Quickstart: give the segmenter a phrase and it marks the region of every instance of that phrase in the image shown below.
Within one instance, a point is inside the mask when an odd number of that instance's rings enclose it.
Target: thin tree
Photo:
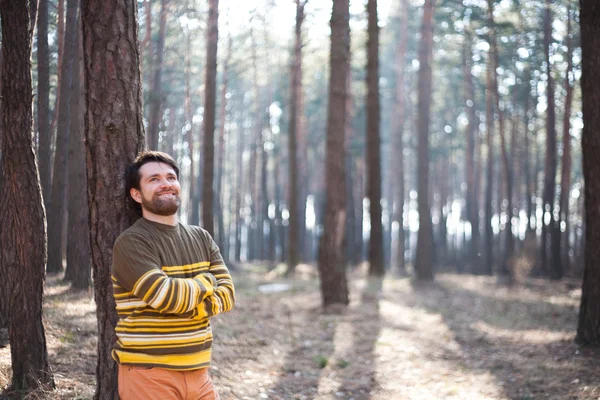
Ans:
[[[475,94],[472,70],[472,35],[469,27],[467,28],[464,35],[463,53],[462,57],[464,81],[465,101],[466,110],[468,121],[465,132],[466,136],[466,155],[465,159],[466,189],[466,211],[468,220],[471,226],[471,237],[469,245],[469,252],[468,256],[471,272],[479,273],[481,269],[479,251],[480,253],[479,217],[479,210],[477,198],[475,159],[475,136],[479,122],[476,112],[475,105]]]
[[[63,229],[65,221],[67,199],[66,194],[68,166],[69,128],[71,117],[70,97],[72,90],[74,60],[77,56],[75,38],[78,22],[78,0],[67,0],[67,15],[65,31],[65,38],[63,60],[61,67],[61,74],[59,106],[57,133],[51,191],[50,206],[48,210],[48,259],[47,272],[52,273],[62,272],[63,250],[65,246],[63,234]]]
[[[557,238],[552,234],[555,227],[554,206],[556,187],[557,153],[557,140],[555,106],[554,94],[555,96],[554,81],[550,61],[550,55],[552,44],[552,14],[551,12],[552,0],[545,0],[545,6],[543,27],[544,31],[544,50],[546,70],[546,95],[547,99],[546,118],[546,153],[544,173],[544,183],[542,209],[543,213],[542,222],[542,233],[540,253],[540,269],[549,273],[551,278],[556,279],[560,279],[563,275],[562,267],[560,263],[560,259],[555,263],[549,263],[550,248],[554,247],[557,243],[550,243]],[[548,218],[549,222],[545,222]]]
[[[39,148],[38,153],[40,177],[45,205],[48,208],[51,189],[51,141],[52,137],[50,129],[50,108],[49,103],[50,81],[49,53],[48,36],[48,0],[39,0],[38,17],[37,46],[37,65],[38,83],[37,104],[39,139]]]
[[[405,194],[404,157],[403,153],[404,149],[403,137],[404,133],[405,115],[405,86],[404,82],[405,70],[405,58],[408,40],[408,25],[409,9],[408,0],[401,0],[401,30],[400,37],[397,44],[395,58],[395,70],[396,80],[394,110],[394,154],[391,158],[395,161],[393,169],[397,182],[395,197],[396,205],[394,209],[394,219],[399,222],[398,234],[397,253],[398,251],[397,259],[398,271],[405,274],[405,240],[404,219],[403,215]]]
[[[162,116],[162,107],[163,99],[162,80],[164,49],[166,34],[166,22],[168,11],[168,4],[169,0],[161,0],[161,4],[159,26],[159,30],[156,45],[156,55],[150,54],[153,68],[152,88],[150,92],[148,121],[149,119],[147,140],[148,147],[153,150],[157,150],[159,141],[159,127]],[[150,31],[150,26],[146,28]]]
[[[369,275],[374,276],[383,276],[385,272],[383,254],[383,230],[381,218],[382,214],[381,203],[381,159],[380,136],[380,110],[379,87],[379,31],[377,9],[377,0],[369,0],[367,4],[368,23],[367,60],[366,82],[367,86],[367,127],[366,132],[367,188],[366,193],[370,203],[370,219],[371,225],[369,245]]]
[[[565,39],[567,47],[567,67],[564,82],[565,93],[563,125],[563,145],[560,198],[559,202],[560,218],[555,230],[558,244],[557,249],[553,248],[553,255],[552,262],[556,264],[558,258],[567,269],[569,265],[569,251],[570,247],[569,238],[569,201],[570,193],[572,164],[571,155],[571,145],[570,122],[573,99],[573,93],[574,89],[573,80],[573,53],[572,26],[572,9],[569,2],[567,9],[567,30]],[[564,234],[564,241],[562,240],[560,231],[563,223],[565,227]],[[560,266],[555,266],[553,270],[559,270]]]
[[[216,101],[217,48],[218,42],[218,0],[209,0],[209,6],[207,36],[206,71],[205,80],[204,125],[204,163],[203,174],[204,174],[202,208],[203,227],[212,235],[214,235],[214,223],[213,206],[214,192],[213,188],[214,176],[214,158],[215,148],[214,144]]]
[[[298,262],[298,255],[299,228],[300,224],[298,220],[299,212],[298,195],[299,191],[297,141],[297,136],[300,129],[300,119],[299,110],[301,109],[302,93],[302,25],[305,16],[304,9],[307,1],[296,0],[296,11],[294,53],[292,61],[291,70],[290,111],[288,145],[289,181],[288,209],[289,209],[287,250],[288,258],[288,274],[293,274]]]
[[[0,271],[2,278],[0,282],[0,313],[8,322],[11,353],[12,376],[10,389],[17,391],[28,391],[41,386],[54,385],[49,365],[42,314],[42,299],[46,259],[46,237],[44,209],[32,133],[33,112],[32,107],[32,82],[30,61],[32,45],[31,27],[36,17],[31,18],[31,5],[29,1],[15,0],[0,0],[0,9],[2,41],[2,66],[0,131],[2,135],[0,151],[4,156],[0,159],[3,185],[0,200]]]
[[[415,269],[417,280],[433,280],[433,265],[432,255],[433,251],[431,218],[429,192],[429,127],[432,87],[432,76],[431,65],[433,53],[433,28],[434,0],[425,0],[421,29],[421,38],[419,46],[418,99],[417,119],[416,123],[418,139],[418,160],[417,164],[418,178],[418,198],[419,226]]]
[[[600,3],[594,0],[580,0],[580,26],[581,32],[582,66],[581,84],[582,90],[583,127],[582,138],[583,166],[585,183],[584,187],[585,215],[585,234],[584,261],[585,265],[576,341],[585,345],[600,346],[600,246],[596,245],[600,242],[600,112],[600,78],[597,69],[600,64]]]
[[[505,181],[507,205],[507,221],[505,229],[505,246],[502,258],[499,263],[498,274],[500,279],[504,280],[508,284],[512,283],[513,278],[511,265],[514,249],[514,236],[512,230],[513,198],[513,180],[512,161],[508,153],[506,135],[504,127],[504,114],[500,104],[500,96],[497,70],[498,70],[499,59],[496,38],[496,29],[494,17],[494,5],[493,0],[488,0],[488,16],[490,25],[489,36],[491,52],[490,56],[492,60],[492,89],[499,126],[499,132],[501,143],[501,151],[503,168]]]
[[[349,72],[350,47],[349,0],[333,1],[331,20],[331,39],[329,93],[326,151],[326,194],[324,224],[324,230],[320,244],[318,260],[318,266],[321,285],[321,295],[323,307],[336,303],[349,304],[347,281],[345,271],[347,262],[345,253],[346,237],[346,207],[345,136],[347,112],[346,107],[347,103],[346,99],[348,90],[347,79]]]
[[[71,106],[72,114],[70,127],[68,180],[69,184],[68,194],[67,255],[67,266],[64,278],[71,280],[73,288],[88,290],[91,278],[90,255],[87,180],[85,169],[85,163],[84,123],[83,116],[84,110],[83,85],[83,70],[82,66],[83,56],[83,51],[81,33],[81,24],[76,31],[77,55],[73,67],[73,83],[71,97]]]
[[[111,356],[112,347],[115,340],[114,328],[116,323],[116,314],[111,277],[112,248],[116,238],[130,223],[125,207],[125,198],[123,176],[126,167],[144,147],[139,50],[137,16],[137,2],[132,0],[87,0],[82,3],[82,16],[84,47],[85,102],[86,106],[85,126],[90,226],[90,237],[95,300],[98,324],[98,363],[96,371],[96,388],[95,399],[117,398],[117,366]],[[124,196],[115,196],[120,192]]]
[[[493,275],[493,263],[494,259],[493,248],[494,236],[492,224],[493,212],[492,207],[492,203],[494,180],[494,96],[493,85],[494,61],[491,53],[488,54],[486,70],[486,109],[485,113],[486,127],[487,166],[486,171],[486,187],[484,203],[484,236],[485,240],[484,249],[485,254],[484,273],[488,275]]]

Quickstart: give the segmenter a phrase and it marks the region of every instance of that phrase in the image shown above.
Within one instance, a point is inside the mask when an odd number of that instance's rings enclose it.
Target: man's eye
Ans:
[[[157,178],[152,178],[151,177],[150,182],[154,182],[158,180]]]

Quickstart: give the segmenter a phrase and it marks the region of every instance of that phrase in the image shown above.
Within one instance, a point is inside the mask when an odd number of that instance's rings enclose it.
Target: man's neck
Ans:
[[[142,214],[144,218],[150,221],[159,223],[172,226],[176,226],[178,223],[177,213],[167,216],[160,215],[151,213],[144,210],[143,210]]]

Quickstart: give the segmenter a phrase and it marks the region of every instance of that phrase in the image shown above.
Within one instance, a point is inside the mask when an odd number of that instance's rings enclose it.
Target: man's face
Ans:
[[[144,213],[150,213],[163,216],[169,216],[176,213],[181,203],[180,194],[180,185],[176,173],[172,167],[167,164],[160,162],[150,162],[143,165],[139,170],[140,178],[140,190],[135,189],[131,189],[130,194],[133,199],[141,204]]]

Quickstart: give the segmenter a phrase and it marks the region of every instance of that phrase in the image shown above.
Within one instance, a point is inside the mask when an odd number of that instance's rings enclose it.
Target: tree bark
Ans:
[[[288,274],[293,274],[298,261],[298,245],[300,230],[299,231],[300,222],[298,221],[299,209],[299,205],[298,201],[299,191],[297,141],[297,137],[300,127],[300,113],[302,96],[302,25],[305,16],[304,11],[306,0],[296,0],[296,13],[295,36],[294,54],[291,69],[291,83],[290,112],[288,146],[289,182],[288,209],[289,209],[287,250],[288,258]]]
[[[126,168],[144,147],[144,135],[142,117],[141,85],[137,17],[137,2],[132,0],[85,0],[82,5],[86,99],[85,125],[91,247],[95,301],[97,308],[98,330],[98,363],[96,373],[97,384],[95,399],[117,399],[117,366],[110,355],[115,338],[116,312],[112,289],[111,273],[112,249],[115,239],[131,222],[126,212],[123,174]],[[123,193],[122,197],[114,194]]]
[[[366,107],[367,115],[366,144],[367,191],[366,195],[370,202],[370,220],[371,224],[369,246],[369,275],[374,276],[383,276],[385,272],[383,257],[383,230],[381,218],[382,214],[381,203],[381,167],[380,122],[379,75],[379,33],[377,7],[377,0],[369,0],[367,4],[368,24],[367,57],[366,83],[367,87],[367,102]]]
[[[46,242],[45,215],[32,135],[33,112],[32,107],[33,96],[30,58],[32,45],[30,2],[18,0],[0,0],[0,10],[2,37],[2,67],[0,131],[2,135],[0,153],[6,155],[0,159],[3,185],[0,204],[0,274],[3,278],[0,282],[0,314],[8,321],[11,352],[12,377],[10,390],[25,391],[55,385],[49,365],[42,314],[42,301],[46,259]]]
[[[162,74],[164,54],[164,49],[166,33],[166,22],[168,11],[168,4],[169,0],[161,0],[160,20],[156,46],[156,54],[154,58],[151,53],[150,56],[154,67],[153,71],[152,88],[150,92],[149,105],[147,145],[149,149],[158,150],[160,125],[162,118],[162,105],[163,101],[162,78]]]
[[[433,53],[433,26],[434,0],[425,0],[421,29],[421,40],[419,46],[418,100],[417,121],[416,121],[418,140],[418,196],[419,226],[415,268],[417,280],[433,280],[433,268],[432,255],[433,251],[431,217],[429,194],[429,126],[432,86],[432,77],[431,64]]]
[[[321,294],[323,307],[336,303],[348,305],[349,301],[345,269],[347,264],[345,254],[346,197],[345,148],[344,141],[345,137],[347,112],[346,108],[347,84],[347,78],[349,71],[350,47],[349,0],[333,1],[331,25],[330,77],[327,130],[326,153],[326,195],[324,225],[324,230],[319,247],[318,266],[321,283]]]
[[[600,246],[596,245],[600,242],[600,164],[600,93],[600,77],[596,68],[600,63],[600,3],[593,0],[580,0],[580,15],[582,62],[582,73],[581,78],[583,117],[584,125],[582,135],[583,167],[585,182],[584,186],[585,232],[585,242],[584,259],[585,265],[576,341],[584,345],[600,346]]]
[[[77,56],[75,38],[77,28],[78,8],[78,0],[67,0],[67,13],[63,59],[61,67],[60,97],[57,133],[50,204],[48,212],[48,262],[47,269],[48,273],[56,273],[62,271],[63,251],[65,247],[63,231],[67,206],[66,188],[67,182],[69,135],[69,126],[71,118],[70,99],[72,91],[73,71],[74,60]]]
[[[499,59],[495,33],[495,23],[493,14],[494,10],[494,5],[493,0],[488,0],[488,15],[490,26],[490,41],[492,65],[493,66],[492,77],[492,88],[499,125],[499,130],[501,145],[502,163],[503,167],[506,191],[507,207],[507,221],[505,229],[505,246],[502,258],[499,262],[498,274],[500,279],[510,284],[513,280],[512,267],[512,259],[514,251],[514,236],[512,232],[512,212],[513,208],[512,187],[513,182],[512,175],[512,161],[508,155],[506,135],[504,127],[504,117],[503,112],[500,106],[500,95],[498,85],[497,68],[498,70]]]
[[[465,100],[468,122],[465,133],[466,135],[466,155],[465,160],[466,186],[466,212],[468,220],[471,226],[471,235],[468,258],[470,266],[470,272],[475,273],[481,272],[480,242],[479,223],[479,205],[477,200],[477,196],[475,162],[475,136],[479,123],[479,119],[476,114],[475,105],[475,91],[473,82],[472,67],[472,36],[471,32],[468,28],[465,34],[465,40],[462,59],[463,65]]]
[[[45,206],[48,207],[51,190],[51,142],[52,137],[50,129],[50,116],[49,97],[50,87],[49,78],[50,74],[49,67],[48,22],[48,0],[39,0],[38,19],[37,46],[38,90],[37,98],[38,116],[39,142],[39,149],[38,153],[40,178]]]
[[[79,25],[76,33],[77,55],[73,68],[73,84],[71,96],[71,104],[72,114],[70,130],[69,155],[68,227],[67,248],[67,269],[65,274],[72,282],[72,286],[77,289],[89,289],[91,277],[89,229],[87,185],[84,134],[84,122],[83,118],[84,108],[82,84],[83,80],[83,51],[80,27]]]
[[[540,252],[540,267],[542,271],[547,271],[552,279],[560,279],[563,275],[562,267],[560,263],[560,259],[550,265],[549,262],[550,249],[555,246],[556,235],[554,233],[555,225],[554,208],[557,161],[557,136],[555,124],[556,118],[555,114],[554,87],[554,82],[550,62],[550,54],[552,43],[552,17],[551,10],[552,0],[545,0],[544,27],[544,47],[547,81],[546,93],[547,97],[546,122],[546,153],[544,173],[544,185],[542,203],[543,214],[542,219],[542,238]],[[546,215],[549,215],[549,223],[546,223]]]
[[[563,137],[563,149],[561,179],[561,188],[559,204],[560,216],[556,229],[558,249],[553,249],[553,262],[557,262],[554,258],[559,258],[565,268],[569,269],[569,252],[570,248],[569,237],[569,201],[570,195],[572,163],[571,158],[571,147],[570,120],[572,107],[574,86],[571,81],[573,79],[573,45],[571,36],[572,30],[572,17],[571,6],[567,7],[567,31],[565,40],[567,44],[567,66],[564,83],[566,96],[564,102]],[[564,235],[560,234],[563,222],[565,227],[564,231]],[[555,266],[553,270],[559,270],[560,266]]]
[[[226,234],[223,209],[222,205],[224,201],[223,191],[224,170],[226,154],[225,150],[227,109],[228,101],[227,95],[229,87],[229,61],[231,54],[231,48],[232,44],[231,39],[229,37],[226,56],[223,65],[222,83],[220,99],[219,119],[220,123],[219,130],[219,139],[216,158],[218,163],[215,176],[216,184],[215,194],[217,207],[222,211],[217,214],[218,224],[218,243],[225,262],[229,261],[228,252],[228,235]]]
[[[405,119],[405,85],[404,80],[405,72],[405,58],[408,40],[408,25],[409,9],[408,0],[401,0],[401,8],[402,18],[401,23],[402,29],[396,50],[395,59],[396,79],[394,111],[394,156],[390,157],[394,160],[393,170],[397,180],[395,199],[396,204],[395,209],[391,203],[390,208],[393,213],[393,219],[398,221],[397,266],[399,272],[405,274],[405,242],[404,219],[405,188],[404,165],[404,144],[403,140]]]
[[[207,35],[206,72],[205,87],[204,122],[204,140],[203,197],[202,203],[203,211],[203,227],[212,235],[214,235],[213,200],[214,200],[213,184],[214,180],[214,155],[215,151],[214,140],[215,125],[216,101],[217,48],[218,36],[218,0],[209,0],[209,9]]]
[[[486,188],[484,204],[484,219],[485,223],[484,228],[485,248],[484,246],[485,260],[483,273],[489,275],[493,275],[494,253],[493,247],[494,239],[492,224],[493,213],[492,206],[494,179],[494,112],[493,77],[494,60],[490,52],[487,59],[486,76],[486,143],[487,151]]]

